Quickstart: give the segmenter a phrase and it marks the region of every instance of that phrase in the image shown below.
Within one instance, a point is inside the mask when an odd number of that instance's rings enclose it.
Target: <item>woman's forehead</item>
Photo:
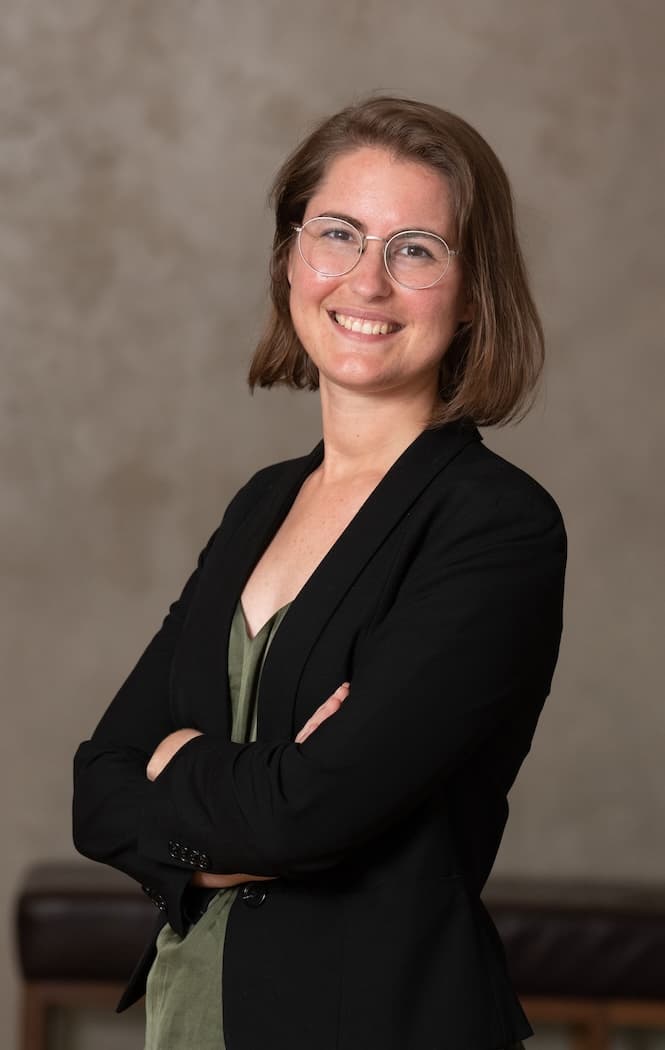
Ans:
[[[443,174],[429,165],[399,155],[382,147],[360,146],[335,156],[329,163],[309,202],[306,212],[306,218],[319,214],[343,215],[363,225],[370,221],[406,228],[438,228],[443,223],[447,228],[451,220],[451,195],[447,180]]]

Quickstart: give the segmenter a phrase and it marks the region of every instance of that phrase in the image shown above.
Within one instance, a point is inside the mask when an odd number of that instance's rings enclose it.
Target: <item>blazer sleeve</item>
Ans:
[[[188,842],[209,854],[211,871],[239,871],[296,877],[326,868],[405,816],[459,767],[504,721],[519,715],[520,705],[527,705],[529,718],[539,711],[550,687],[560,641],[566,538],[558,508],[543,489],[514,487],[491,500],[482,490],[469,496],[454,528],[446,521],[434,526],[407,573],[395,601],[373,628],[355,656],[349,697],[342,707],[300,746],[288,740],[240,744],[208,735],[189,741],[164,769],[146,796],[138,840],[143,856],[166,864],[171,841]]]
[[[206,545],[178,600],[172,604],[161,627],[118,692],[89,740],[80,744],[74,759],[73,838],[76,849],[85,856],[112,866],[136,879],[166,913],[173,928],[182,935],[186,927],[185,891],[192,875],[191,865],[186,871],[169,857],[162,859],[143,853],[138,842],[139,816],[146,806],[151,786],[146,777],[147,762],[158,743],[167,735],[181,726],[174,724],[170,706],[170,681],[172,660],[209,551],[220,534],[231,535],[242,522],[260,485],[259,475],[255,475],[230,503],[220,525]]]
[[[147,762],[160,740],[176,729],[170,716],[169,683],[171,661],[207,553],[214,539],[213,534],[177,601],[172,604],[162,626],[119,691],[89,740],[79,746],[74,761],[73,828],[74,845],[83,855],[117,868],[139,881],[162,906],[167,906],[170,920],[175,929],[183,926],[182,897],[192,874],[159,859],[142,855],[138,848],[138,815],[145,802],[150,783],[146,777]]]

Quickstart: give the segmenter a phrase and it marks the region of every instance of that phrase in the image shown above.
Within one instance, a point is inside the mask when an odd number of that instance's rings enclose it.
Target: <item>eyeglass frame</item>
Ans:
[[[298,234],[298,252],[304,263],[314,272],[324,277],[339,277],[344,276],[353,271],[362,258],[368,241],[379,241],[384,243],[383,260],[385,269],[390,279],[400,286],[412,291],[426,290],[436,286],[448,273],[451,258],[462,255],[461,250],[451,249],[443,237],[430,231],[413,229],[397,231],[388,238],[384,238],[377,235],[365,234],[353,223],[335,216],[321,215],[312,217],[301,224],[290,223],[292,230]],[[328,219],[335,222],[340,222],[352,228],[361,238],[361,246],[356,260],[348,269],[336,274],[327,274],[315,268],[304,256],[301,245],[301,233],[309,223],[321,219]],[[442,274],[430,284],[416,287],[405,284],[394,276],[389,269],[387,258],[389,244],[398,237],[410,234],[422,234],[436,239],[444,245],[448,252],[448,264]]]

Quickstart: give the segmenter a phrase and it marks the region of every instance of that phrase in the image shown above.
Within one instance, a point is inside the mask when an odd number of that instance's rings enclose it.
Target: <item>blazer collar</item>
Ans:
[[[273,639],[262,669],[259,699],[270,696],[270,701],[258,706],[258,737],[262,739],[294,739],[293,710],[300,676],[316,639],[368,561],[430,482],[468,444],[481,439],[473,424],[456,423],[421,433],[391,467],[292,602]],[[211,550],[187,632],[185,667],[179,666],[178,680],[187,682],[187,712],[210,731],[229,736],[231,723],[227,663],[228,640],[232,617],[248,577],[287,514],[305,478],[321,463],[325,451],[321,441],[309,455],[289,462],[274,471],[272,480],[234,533],[226,536],[223,530]]]

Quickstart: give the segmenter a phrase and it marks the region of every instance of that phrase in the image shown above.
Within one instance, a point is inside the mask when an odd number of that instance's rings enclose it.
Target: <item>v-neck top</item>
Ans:
[[[197,923],[181,938],[168,924],[161,930],[156,943],[157,953],[148,976],[146,992],[146,1050],[224,1050],[221,983],[223,951],[229,912],[238,891],[237,886],[218,891]],[[262,668],[270,645],[290,605],[278,610],[252,639],[249,634],[240,600],[231,623],[228,650],[228,671],[232,716],[231,741],[242,743],[255,741],[257,728],[257,700]]]

